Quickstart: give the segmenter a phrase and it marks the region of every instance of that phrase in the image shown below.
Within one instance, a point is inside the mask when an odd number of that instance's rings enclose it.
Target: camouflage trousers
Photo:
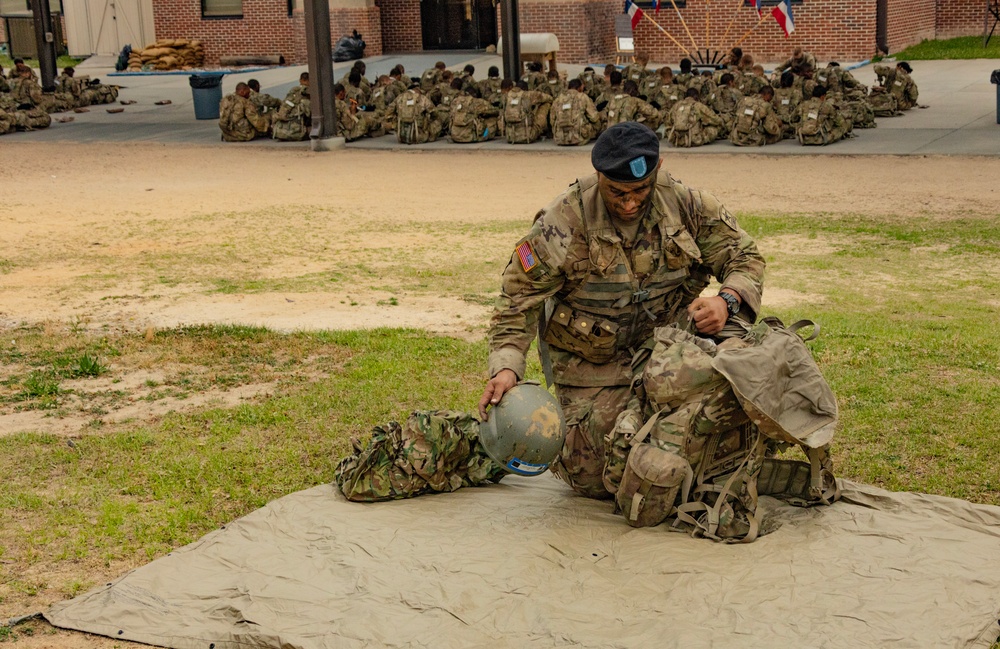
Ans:
[[[14,131],[17,123],[14,115],[0,110],[0,135],[9,133]]]
[[[353,501],[372,502],[406,498],[434,492],[451,492],[463,487],[499,482],[505,474],[504,469],[489,458],[479,441],[479,421],[470,414],[452,411],[416,411],[409,416],[404,425],[394,422],[375,428],[367,445],[363,447],[355,440],[352,454],[341,460],[335,472],[336,483],[346,498]]]

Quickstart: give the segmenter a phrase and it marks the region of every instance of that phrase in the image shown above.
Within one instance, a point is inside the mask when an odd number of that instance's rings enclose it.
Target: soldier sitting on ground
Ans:
[[[783,138],[795,138],[795,130],[798,120],[798,108],[803,98],[800,90],[793,85],[794,75],[789,69],[781,74],[780,86],[775,92],[772,102],[776,113],[783,124]]]
[[[488,71],[488,77],[477,84],[482,98],[497,108],[501,108],[503,101],[503,94],[501,90],[501,83],[502,83],[498,66],[491,66]]]
[[[288,92],[284,101],[280,102],[280,107],[272,119],[272,136],[275,140],[288,141],[300,141],[308,138],[311,126],[311,104],[309,94],[309,72],[303,72],[299,79],[299,85],[293,88]]]
[[[726,72],[720,77],[720,84],[710,96],[708,105],[719,115],[724,125],[719,134],[720,139],[728,137],[736,118],[737,106],[744,97],[736,87],[734,74]]]
[[[659,113],[652,105],[638,97],[638,86],[634,81],[628,80],[623,83],[622,93],[614,96],[609,102],[606,108],[606,123],[608,127],[622,122],[631,121],[642,123],[654,131],[659,125]]]
[[[521,80],[525,82],[528,90],[536,90],[545,92],[544,86],[547,84],[548,77],[543,71],[542,63],[538,61],[532,61],[527,64],[527,73],[523,75]]]
[[[567,90],[556,97],[551,106],[549,114],[550,125],[554,140],[557,145],[579,145],[586,144],[601,131],[601,118],[592,101],[583,91],[583,83],[579,78],[570,80]]]
[[[729,141],[738,146],[762,146],[766,144],[774,144],[782,139],[782,122],[775,112],[771,103],[774,95],[773,87],[763,86],[757,95],[744,97],[737,106],[735,113],[735,121],[729,136]]]
[[[261,115],[250,99],[250,88],[245,82],[239,82],[236,87],[235,92],[223,98],[219,108],[220,112],[219,125],[222,132],[222,140],[229,142],[245,142],[267,135],[270,129],[270,120],[266,117]]]
[[[277,111],[282,107],[282,100],[260,91],[261,86],[257,79],[251,79],[246,82],[251,91],[249,99],[257,108],[259,113],[262,115]]]
[[[549,109],[552,99],[549,95],[537,90],[528,90],[526,82],[522,80],[508,90],[505,100],[503,116],[505,134],[508,144],[526,144],[535,142],[542,138],[547,130]]]
[[[685,99],[677,103],[670,112],[666,135],[667,139],[673,146],[686,148],[709,144],[716,140],[720,131],[723,127],[721,118],[717,115],[707,106],[699,101],[699,91],[694,88],[689,88]]]
[[[547,80],[545,85],[538,88],[554,98],[566,90],[566,85],[562,80],[559,74],[556,70],[550,70],[547,74]]]
[[[643,51],[638,51],[634,57],[634,62],[626,66],[622,72],[623,82],[629,80],[634,81],[637,86],[641,86],[650,72],[646,67],[649,60],[649,55]]]
[[[430,93],[433,89],[441,80],[441,76],[447,67],[444,62],[438,60],[433,67],[424,71],[420,78],[419,84],[421,92],[425,94]]]
[[[470,143],[487,141],[496,138],[499,130],[498,123],[501,110],[482,98],[477,87],[471,85],[466,91],[462,92],[451,101],[451,112],[449,122],[449,138],[456,143]],[[457,78],[455,82],[462,83]]]
[[[73,97],[74,107],[81,107],[89,105],[89,98],[86,93],[89,76],[75,77],[75,69],[71,66],[66,66],[56,80],[56,91]]]
[[[28,131],[45,128],[51,124],[51,116],[42,109],[28,104],[20,104],[8,93],[0,93],[0,132],[9,132],[13,130]]]
[[[398,142],[405,144],[418,144],[436,140],[442,131],[441,123],[436,119],[436,108],[432,101],[423,94],[418,83],[414,83],[408,90],[398,97],[389,107],[384,119],[385,123],[393,123]]]
[[[905,111],[917,106],[918,94],[918,88],[910,75],[912,68],[908,62],[901,61],[893,68],[882,65],[874,65],[874,71],[881,86],[895,98],[897,111]]]
[[[475,71],[475,67],[470,64],[466,64],[460,73],[456,74],[454,78],[460,79],[462,83],[461,91],[466,91],[471,87],[477,87],[478,84],[474,77]]]
[[[610,100],[616,96],[622,94],[622,88],[623,78],[620,72],[613,69],[607,77],[607,82],[602,89],[601,93],[595,101],[595,107],[604,114]]]
[[[826,101],[827,92],[825,87],[818,85],[814,88],[812,98],[802,103],[799,108],[799,123],[797,129],[797,136],[800,143],[804,145],[826,145],[842,139],[851,131],[852,125],[848,123],[831,102]]]
[[[37,82],[39,81],[38,76],[30,66],[26,65],[22,58],[16,58],[12,60],[14,65],[7,78],[11,79],[20,78],[22,74],[26,72],[30,78]]]
[[[349,142],[364,137],[377,137],[383,134],[380,122],[373,113],[360,111],[358,105],[347,100],[347,93],[343,85],[338,83],[334,86],[333,91],[336,99],[337,125],[338,136],[343,137]]]
[[[779,65],[775,68],[775,72],[780,73],[786,70],[790,70],[797,75],[802,75],[806,70],[815,71],[817,67],[816,57],[810,53],[803,50],[802,47],[797,46],[793,50],[790,58]]]

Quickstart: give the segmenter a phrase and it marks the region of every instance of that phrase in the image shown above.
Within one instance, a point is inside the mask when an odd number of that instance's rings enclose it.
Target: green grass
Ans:
[[[112,378],[124,367],[174,367],[165,377],[147,380],[127,394],[176,391],[196,394],[219,382],[227,386],[264,378],[278,382],[272,396],[234,407],[171,414],[145,423],[106,424],[98,417],[70,446],[64,437],[28,433],[0,439],[0,520],[17,522],[0,528],[0,618],[20,612],[42,597],[54,598],[78,591],[97,574],[155,558],[285,494],[332,480],[337,460],[348,451],[350,436],[364,436],[374,425],[403,417],[412,409],[474,409],[485,378],[486,345],[405,330],[279,334],[262,328],[202,326],[131,336],[46,335],[42,330],[24,329],[0,340],[0,367],[9,373],[7,394],[30,389],[37,399],[64,399],[60,359],[98,358],[109,369],[101,380]],[[744,214],[739,218],[769,258],[767,290],[795,292],[799,299],[768,311],[788,322],[809,317],[822,324],[821,337],[809,344],[840,402],[841,420],[833,451],[838,475],[892,489],[918,490],[1000,505],[1000,439],[993,430],[1000,415],[1000,341],[991,325],[1000,304],[1000,225],[995,216],[951,218]],[[47,581],[28,576],[44,565]],[[540,375],[534,361],[528,374]]]
[[[57,58],[57,67],[59,71],[66,66],[75,66],[84,60],[66,55],[62,55]],[[0,54],[0,64],[7,73],[13,66],[13,59],[6,54]],[[37,69],[39,65],[38,59],[25,59],[25,63],[29,66]]]
[[[925,40],[918,44],[905,49],[892,55],[897,60],[948,60],[971,59],[995,59],[1000,58],[1000,33],[994,33],[987,48],[983,47],[982,36],[973,36],[961,37],[944,40]]]

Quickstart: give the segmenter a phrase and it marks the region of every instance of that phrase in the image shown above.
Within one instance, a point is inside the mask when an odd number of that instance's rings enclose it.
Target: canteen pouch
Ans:
[[[616,503],[629,525],[636,527],[649,527],[658,525],[665,521],[674,508],[675,501],[682,488],[689,488],[693,477],[692,470],[688,462],[681,456],[648,444],[639,444],[630,451],[621,483],[615,497]]]

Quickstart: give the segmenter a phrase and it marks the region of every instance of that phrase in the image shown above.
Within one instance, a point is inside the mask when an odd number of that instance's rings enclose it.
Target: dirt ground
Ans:
[[[484,335],[489,299],[510,248],[536,212],[576,177],[591,172],[588,153],[381,152],[351,151],[321,154],[242,147],[211,148],[151,145],[4,144],[0,183],[6,189],[0,216],[0,344],[10,344],[12,327],[25,323],[109,331],[140,331],[198,323],[253,323],[282,330],[406,326],[475,339]],[[809,213],[821,218],[845,213],[923,215],[943,218],[996,212],[1000,158],[689,156],[667,153],[665,164],[680,181],[718,194],[734,213]],[[17,647],[103,648],[130,644],[34,625],[30,636],[20,633]],[[26,430],[72,432],[81,422],[0,410],[0,435]],[[204,398],[230,404],[267,392],[267,385],[213,391]],[[797,300],[795,292],[771,283],[764,302],[774,306]],[[758,242],[762,250],[822,244],[782,239]],[[158,416],[169,403],[125,413],[130,417]],[[426,278],[442,268],[454,268],[454,273]],[[201,401],[189,400],[183,407],[197,407]]]

